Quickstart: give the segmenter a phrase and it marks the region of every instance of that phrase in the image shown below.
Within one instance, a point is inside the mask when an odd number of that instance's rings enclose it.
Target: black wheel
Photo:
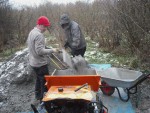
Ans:
[[[108,85],[105,81],[101,81],[101,85],[100,88],[104,95],[110,96],[114,93],[115,89],[115,88]]]

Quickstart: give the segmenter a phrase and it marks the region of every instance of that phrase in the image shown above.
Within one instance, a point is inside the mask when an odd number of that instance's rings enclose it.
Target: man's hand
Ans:
[[[59,48],[53,48],[53,50],[52,48],[53,52],[57,53],[61,51],[60,50]]]
[[[64,45],[65,50],[67,48],[68,48],[69,45],[67,41]]]
[[[71,53],[72,50],[68,47],[69,48],[65,48],[65,50],[69,53]]]

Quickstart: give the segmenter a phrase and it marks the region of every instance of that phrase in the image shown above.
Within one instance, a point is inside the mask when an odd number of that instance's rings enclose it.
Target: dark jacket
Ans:
[[[86,47],[86,42],[83,34],[82,33],[82,32],[78,24],[79,23],[77,23],[74,21],[70,21],[69,17],[67,17],[69,16],[64,14],[61,18],[60,23],[62,25],[68,23],[68,27],[65,29],[64,29],[66,37],[65,38],[66,46],[70,47],[72,50],[76,50],[81,49],[85,47]]]
[[[70,23],[70,27],[69,28],[65,30],[66,39],[66,43],[68,43],[68,45],[71,49],[76,50],[81,49],[85,47],[86,47],[86,42],[84,37],[79,26],[76,22],[72,21]]]

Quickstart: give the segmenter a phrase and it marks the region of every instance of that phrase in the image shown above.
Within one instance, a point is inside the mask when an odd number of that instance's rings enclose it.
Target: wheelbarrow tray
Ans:
[[[143,72],[126,69],[120,68],[111,67],[113,68],[109,68],[103,71],[99,71],[100,77],[101,75],[101,80],[105,81],[109,86],[115,87],[130,88],[133,86],[135,86],[138,82],[139,81],[141,80],[146,76],[141,73]]]

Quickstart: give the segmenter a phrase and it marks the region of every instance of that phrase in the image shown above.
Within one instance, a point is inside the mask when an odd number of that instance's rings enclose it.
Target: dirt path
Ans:
[[[31,110],[32,112],[30,105],[33,102],[34,98],[34,83],[35,78],[33,73],[27,73],[28,66],[27,61],[27,51],[24,51],[24,52],[16,54],[9,60],[0,65],[0,113],[19,113],[23,112],[24,113],[29,113]],[[138,99],[139,101],[138,106],[139,104],[138,108],[136,108],[136,104],[137,100],[136,99],[136,95],[132,95],[131,97],[131,101],[133,106],[136,110],[136,113],[150,113],[150,79],[146,79],[140,86],[140,92],[138,92]],[[51,68],[50,68],[50,73],[55,69]]]
[[[34,97],[34,80],[30,80],[32,81],[25,82],[21,84],[13,84],[9,86],[8,91],[7,100],[3,102],[6,103],[0,109],[0,113],[18,113],[23,112],[30,113],[28,112],[32,111],[30,105],[33,101]],[[145,83],[144,81],[140,87],[142,88],[141,91],[141,97],[138,97],[139,101],[138,106],[138,108],[136,108],[136,104],[137,100],[136,99],[136,95],[131,96],[131,101],[133,106],[136,110],[136,113],[150,113],[150,96],[149,98],[150,91],[150,87],[147,87],[147,85],[145,85],[150,83],[150,80],[146,80]]]
[[[27,112],[31,111],[31,109],[30,105],[32,102],[34,98],[34,94],[33,92],[34,88],[33,83],[34,85],[33,81],[31,81],[27,83],[27,82],[24,83],[19,85],[13,84],[9,86],[9,88],[8,92],[7,99],[8,100],[4,101],[4,105],[1,108],[0,112],[3,113],[14,113],[25,112],[29,113]]]
[[[131,97],[131,101],[133,106],[136,110],[136,113],[150,113],[150,78],[148,79],[147,79],[144,81],[139,85],[138,84],[138,89],[139,89],[137,93],[132,95]]]

